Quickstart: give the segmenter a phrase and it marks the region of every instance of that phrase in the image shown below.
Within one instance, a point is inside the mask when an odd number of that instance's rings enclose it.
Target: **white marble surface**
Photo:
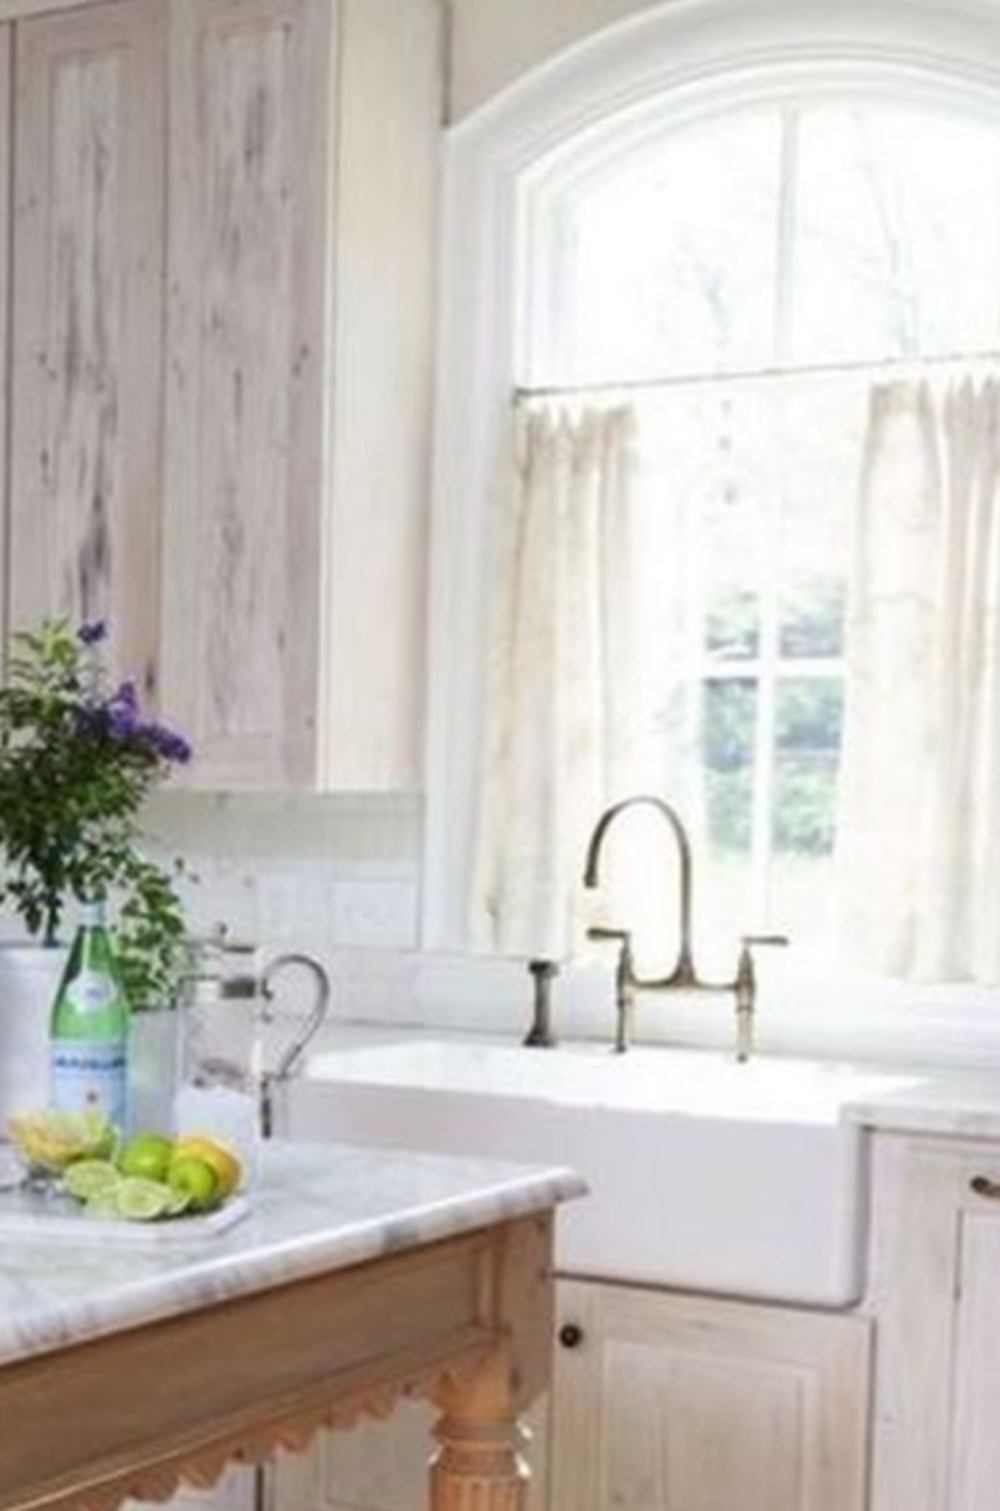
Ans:
[[[898,1088],[874,1097],[859,1098],[846,1105],[843,1112],[845,1118],[872,1130],[991,1140],[1000,1140],[1000,1071],[940,1071],[915,1069],[907,1072]]]
[[[583,1183],[569,1170],[332,1145],[326,1146],[275,1144],[264,1148],[250,1216],[228,1234],[144,1252],[116,1245],[106,1228],[96,1222],[72,1242],[51,1237],[4,1239],[0,1251],[0,1363],[9,1362],[430,1242],[543,1209],[583,1193]]]

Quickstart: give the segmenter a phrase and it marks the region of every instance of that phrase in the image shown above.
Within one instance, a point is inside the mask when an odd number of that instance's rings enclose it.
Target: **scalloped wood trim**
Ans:
[[[72,1492],[46,1503],[47,1511],[57,1511],[63,1507],[77,1511],[114,1511],[130,1498],[156,1503],[168,1502],[184,1485],[201,1491],[212,1488],[231,1464],[255,1465],[265,1463],[277,1453],[302,1453],[322,1430],[350,1430],[364,1419],[385,1419],[403,1399],[434,1399],[444,1391],[461,1395],[489,1357],[492,1345],[483,1342],[467,1350],[462,1357],[438,1360],[412,1374],[406,1374],[338,1392],[336,1400],[325,1399],[232,1434],[138,1471],[124,1474],[92,1491]]]
[[[363,1418],[385,1418],[402,1398],[430,1397],[463,1438],[462,1422],[477,1421],[486,1402],[490,1421],[504,1428],[546,1384],[550,1359],[552,1292],[550,1219],[545,1215],[520,1219],[216,1304],[0,1367],[0,1511],[113,1511],[128,1498],[165,1502],[183,1485],[208,1489],[230,1463],[256,1464],[279,1452],[300,1452],[321,1429],[348,1429]],[[451,1455],[446,1468],[459,1468],[461,1459]],[[51,1433],[52,1419],[62,1423],[58,1436]]]

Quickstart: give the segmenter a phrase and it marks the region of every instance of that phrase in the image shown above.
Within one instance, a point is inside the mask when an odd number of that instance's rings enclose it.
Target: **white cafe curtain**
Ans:
[[[630,769],[637,707],[632,681],[638,665],[634,571],[636,522],[634,417],[629,407],[575,407],[535,403],[519,407],[515,415],[513,483],[501,500],[493,554],[484,741],[470,911],[470,934],[475,947],[507,955],[565,957],[580,941],[584,903],[581,881],[587,838],[605,803],[629,790],[635,779]]]
[[[1000,982],[1000,383],[968,378],[945,388],[910,380],[880,385],[871,394],[848,599],[846,708],[839,805],[837,862],[843,939],[864,964],[886,974],[914,979]]]

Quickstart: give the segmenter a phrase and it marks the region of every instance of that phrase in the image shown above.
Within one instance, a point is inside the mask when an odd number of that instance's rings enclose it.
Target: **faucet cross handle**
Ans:
[[[737,1025],[737,1059],[741,1064],[749,1060],[753,1046],[753,1023],[756,995],[756,975],[753,952],[756,947],[786,947],[790,942],[788,936],[781,934],[742,935],[735,982]]]

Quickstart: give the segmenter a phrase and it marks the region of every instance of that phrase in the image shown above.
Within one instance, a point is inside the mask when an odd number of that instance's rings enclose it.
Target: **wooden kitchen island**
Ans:
[[[484,1162],[337,1146],[272,1145],[265,1149],[248,1216],[229,1232],[193,1241],[161,1226],[144,1241],[81,1218],[81,1239],[0,1236],[0,1508],[114,1508],[128,1497],[164,1501],[181,1485],[210,1486],[229,1462],[260,1462],[279,1449],[301,1450],[319,1429],[386,1414],[404,1396],[428,1397],[441,1411],[431,1475],[433,1511],[517,1511],[526,1487],[519,1415],[547,1382],[551,1341],[553,1208],[584,1189],[566,1169],[530,1170]]]

